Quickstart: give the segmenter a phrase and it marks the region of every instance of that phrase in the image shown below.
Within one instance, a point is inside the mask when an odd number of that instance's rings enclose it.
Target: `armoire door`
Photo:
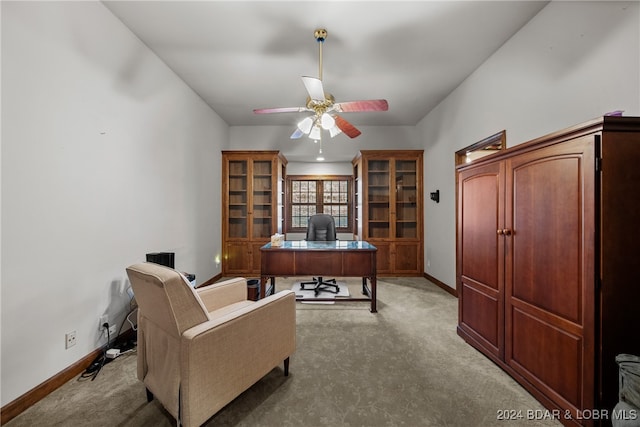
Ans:
[[[505,361],[508,365],[564,408],[593,408],[594,373],[594,270],[595,204],[594,200],[595,170],[593,136],[590,135],[516,156],[506,160],[506,169],[505,238],[506,250],[505,279],[505,315],[506,319]]]
[[[502,360],[504,353],[504,240],[502,235],[504,227],[504,162],[497,162],[489,165],[463,170],[458,176],[457,270],[459,301],[459,329],[465,337],[484,350],[486,354]]]

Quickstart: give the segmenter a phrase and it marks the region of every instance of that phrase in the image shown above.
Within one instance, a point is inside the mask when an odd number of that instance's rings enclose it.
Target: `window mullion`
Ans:
[[[324,213],[324,183],[321,179],[316,182],[316,212],[319,213]]]

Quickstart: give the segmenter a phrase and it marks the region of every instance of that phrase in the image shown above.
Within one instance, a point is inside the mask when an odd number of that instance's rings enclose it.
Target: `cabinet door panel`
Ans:
[[[369,238],[391,238],[390,207],[391,200],[390,187],[390,164],[389,160],[383,159],[370,159],[367,163],[367,230]]]
[[[581,323],[581,309],[583,276],[582,251],[583,201],[581,171],[583,166],[578,156],[557,155],[552,157],[546,157],[514,166],[512,178],[513,215],[512,256],[512,296],[535,305],[577,323]]]
[[[266,241],[263,242],[257,242],[251,244],[251,255],[250,253],[251,260],[251,264],[246,266],[245,265],[245,269],[250,269],[251,273],[259,276],[260,272],[261,264],[261,253],[260,249],[263,245],[267,243]]]
[[[252,221],[251,225],[252,229],[251,238],[263,238],[271,236],[273,232],[272,226],[274,213],[273,196],[273,184],[274,178],[273,163],[271,159],[253,160],[251,169],[252,173],[252,186],[251,211]]]
[[[225,269],[225,273],[232,274],[240,274],[246,272],[251,262],[249,244],[242,242],[228,242],[225,246],[224,261]]]
[[[476,341],[488,352],[500,358],[502,354],[502,346],[503,330],[500,303],[501,299],[497,292],[493,292],[489,289],[484,289],[480,286],[475,285],[469,281],[463,280],[459,290],[460,294],[459,299],[464,302],[460,304],[460,321],[459,326]]]
[[[395,253],[393,258],[394,262],[394,271],[397,273],[418,273],[419,265],[419,243],[394,243]]]
[[[503,223],[499,213],[501,183],[498,168],[494,170],[483,171],[476,175],[468,176],[462,173],[462,180],[460,184],[460,193],[462,210],[460,224],[461,229],[462,275],[473,279],[493,289],[498,289],[501,266],[499,255],[501,236],[496,233]]]
[[[593,137],[578,138],[507,159],[505,218],[505,227],[511,230],[511,235],[506,237],[507,245],[505,271],[505,362],[524,376],[563,407],[593,408],[594,362],[594,288],[595,266],[593,257],[595,233],[593,229],[595,222],[595,157]]]
[[[513,354],[509,365],[550,396],[560,395],[554,399],[563,406],[562,398],[574,407],[579,407],[581,402],[583,365],[582,360],[582,341],[581,337],[568,333],[515,308],[512,313],[513,325]]]
[[[413,159],[399,159],[395,161],[394,167],[395,215],[395,239],[414,239],[419,238],[418,231],[417,180],[417,173],[418,169],[417,160]]]
[[[390,244],[386,242],[375,241],[369,240],[369,243],[373,244],[377,249],[377,274],[383,274],[391,272],[391,261]]]
[[[503,282],[504,258],[504,236],[497,231],[503,229],[503,215],[504,167],[502,162],[460,172],[458,179],[458,222],[457,265],[459,281],[459,326],[488,352],[502,359],[504,352],[504,305]]]
[[[248,237],[248,168],[248,162],[245,160],[230,160],[224,165],[224,169],[227,174],[227,179],[226,184],[223,188],[225,192],[224,197],[224,206],[227,210],[226,215],[228,222],[224,226],[225,234],[225,238],[244,238]]]

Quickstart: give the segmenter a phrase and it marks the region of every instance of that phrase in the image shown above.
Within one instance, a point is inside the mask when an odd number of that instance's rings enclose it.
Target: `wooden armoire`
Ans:
[[[457,168],[457,288],[459,299],[459,317],[458,334],[500,366],[548,408],[557,410],[564,425],[612,424],[610,420],[597,420],[590,411],[611,411],[618,399],[618,368],[614,358],[621,353],[640,355],[640,268],[638,245],[640,240],[640,117],[602,117],[507,149]]]
[[[355,239],[369,242],[377,247],[377,274],[384,276],[423,276],[423,192],[422,188],[423,150],[363,150],[352,161],[356,188],[355,197]]]
[[[284,220],[284,208],[283,204],[284,186],[283,181],[286,175],[286,159],[279,151],[222,151],[222,275],[260,275],[260,247],[269,242],[271,235],[282,232]]]

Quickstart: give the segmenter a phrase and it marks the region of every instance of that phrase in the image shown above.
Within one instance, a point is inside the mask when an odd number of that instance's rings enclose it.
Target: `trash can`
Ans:
[[[254,279],[256,278],[252,279],[248,279],[247,281],[248,299],[254,301],[258,301],[260,296],[260,279]]]

